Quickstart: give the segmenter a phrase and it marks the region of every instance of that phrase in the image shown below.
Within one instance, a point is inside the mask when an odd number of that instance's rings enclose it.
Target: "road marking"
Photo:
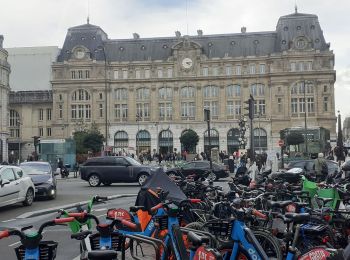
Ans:
[[[100,208],[102,209],[97,209],[91,210],[96,212],[103,211],[107,210],[107,208],[106,208]]]
[[[80,260],[80,255],[79,255],[73,259],[71,260]]]
[[[4,223],[12,221],[15,221],[17,219],[11,219],[2,221]]]
[[[99,218],[106,215],[107,214],[105,214],[97,216]]]
[[[19,241],[17,242],[16,242],[12,244],[9,245],[9,247],[15,246],[16,245],[22,242]]]

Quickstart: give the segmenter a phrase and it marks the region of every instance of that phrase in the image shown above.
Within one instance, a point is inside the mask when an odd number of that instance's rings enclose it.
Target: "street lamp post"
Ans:
[[[210,110],[208,109],[204,109],[204,118],[207,122],[207,124],[208,130],[207,128],[208,134],[208,138],[209,150],[208,154],[210,165],[210,169],[212,169],[212,165],[211,150],[211,143],[210,126]]]
[[[107,96],[108,92],[107,85],[107,58],[105,50],[105,46],[100,46],[99,45],[98,50],[102,51],[104,58],[104,72],[105,79],[104,77],[105,91],[105,140],[106,138],[105,150],[106,152],[108,141],[108,100]]]
[[[21,124],[22,124],[20,120],[19,119],[16,121],[19,128],[18,139],[18,145],[19,149],[18,158],[18,163],[22,162],[21,161]]]
[[[258,117],[258,126],[259,130],[258,137],[259,153],[261,154],[261,143],[260,141],[261,137],[260,122],[261,113],[259,110]]]
[[[168,141],[168,152],[170,156],[170,124],[167,129]]]
[[[304,110],[305,112],[304,116],[305,132],[305,150],[307,157],[308,155],[308,142],[307,125],[307,110],[306,93],[306,83],[304,79],[303,83],[304,89]]]
[[[136,143],[136,152],[138,157],[139,155],[139,127],[140,115],[138,114],[136,114],[136,119],[138,127],[138,131],[136,135],[137,138]]]

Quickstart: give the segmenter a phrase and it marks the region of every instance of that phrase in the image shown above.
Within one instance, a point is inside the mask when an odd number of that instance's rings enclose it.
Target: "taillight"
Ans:
[[[287,205],[286,207],[286,211],[290,213],[295,213],[296,211],[296,205],[292,203],[292,204]]]
[[[329,215],[325,215],[324,214],[323,219],[328,222],[331,220],[331,216]]]

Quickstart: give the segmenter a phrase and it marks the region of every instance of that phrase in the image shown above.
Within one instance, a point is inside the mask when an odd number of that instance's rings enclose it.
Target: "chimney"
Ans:
[[[3,35],[0,35],[0,48],[3,48],[3,41],[4,39]]]
[[[139,39],[140,37],[138,33],[133,33],[133,38],[135,39]]]
[[[241,27],[241,33],[246,33],[246,27]]]
[[[198,36],[202,37],[203,35],[203,31],[201,29],[197,30],[197,32]]]
[[[181,32],[179,31],[175,31],[176,38],[180,38],[181,36]]]

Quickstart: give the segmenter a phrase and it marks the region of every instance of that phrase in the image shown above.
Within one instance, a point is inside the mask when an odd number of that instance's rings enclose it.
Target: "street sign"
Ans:
[[[279,139],[278,144],[280,147],[284,146],[284,140],[280,140]]]

